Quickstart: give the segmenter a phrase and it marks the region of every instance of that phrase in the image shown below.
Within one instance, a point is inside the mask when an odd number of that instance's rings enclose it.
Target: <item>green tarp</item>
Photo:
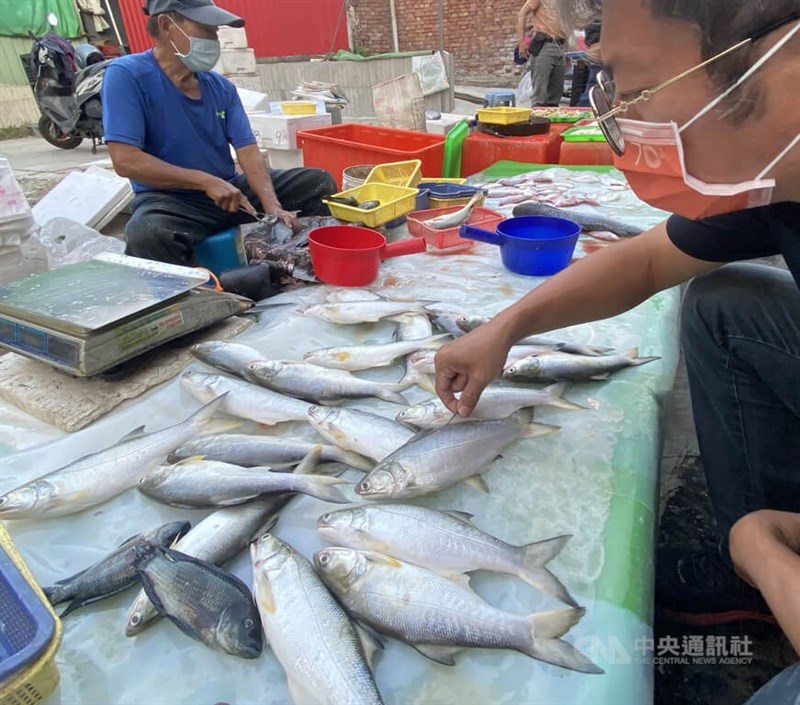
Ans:
[[[78,15],[72,0],[0,0],[0,36],[20,36],[27,37],[31,31],[38,36],[44,35],[51,29],[47,21],[48,14],[52,12],[58,18],[58,23],[54,30],[59,35],[66,38],[74,38],[80,36],[82,32]]]

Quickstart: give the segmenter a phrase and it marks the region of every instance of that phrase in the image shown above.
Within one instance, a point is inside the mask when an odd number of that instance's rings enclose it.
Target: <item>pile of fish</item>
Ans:
[[[516,547],[480,530],[464,512],[425,508],[406,502],[463,482],[484,493],[490,489],[483,475],[511,445],[558,431],[557,427],[532,421],[535,408],[545,406],[580,412],[585,408],[565,398],[568,383],[604,379],[621,370],[657,359],[538,336],[522,340],[511,350],[504,376],[488,387],[470,419],[455,418],[435,396],[411,406],[402,393],[416,385],[430,391],[434,352],[447,340],[486,323],[485,317],[444,314],[431,301],[394,301],[360,290],[334,290],[326,302],[305,307],[302,314],[336,326],[360,325],[388,320],[397,324],[394,341],[304,351],[303,360],[276,360],[240,343],[212,342],[194,346],[193,355],[215,371],[186,370],[181,387],[205,405],[182,422],[149,434],[141,427],[109,447],[31,481],[0,497],[0,519],[42,519],[84,511],[129,490],[170,507],[214,510],[194,527],[178,520],[133,536],[95,565],[45,590],[52,604],[69,603],[63,615],[136,585],[140,588],[124,623],[124,633],[133,638],[163,615],[187,635],[214,649],[246,659],[258,658],[265,642],[283,667],[294,703],[382,703],[371,669],[377,634],[397,638],[438,663],[454,665],[454,653],[467,648],[512,649],[539,660],[584,673],[602,673],[601,669],[562,638],[586,613],[547,565],[571,537],[559,536]],[[487,604],[470,589],[467,574],[480,569],[514,576],[561,602],[565,608],[531,615],[514,615]],[[358,505],[320,515],[317,532],[332,545],[308,559],[270,532],[292,497],[302,493],[330,503]],[[298,421],[311,424],[321,443],[290,437],[229,432],[221,433],[210,422],[217,412],[269,426]],[[252,590],[224,567],[249,545],[253,572]],[[347,406],[347,401],[377,399],[404,407],[392,418]],[[360,372],[399,363],[404,369],[399,383],[381,383],[358,376]],[[338,476],[341,467],[365,473],[355,483]]]

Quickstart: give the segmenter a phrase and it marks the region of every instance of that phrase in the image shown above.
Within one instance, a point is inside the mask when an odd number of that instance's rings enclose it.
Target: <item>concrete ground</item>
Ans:
[[[713,667],[704,665],[664,666],[656,670],[656,705],[705,705],[712,702],[737,704],[745,701],[753,691],[796,657],[784,636],[776,627],[743,623],[723,627],[699,629],[656,620],[656,638],[669,636],[679,639],[697,635],[748,636],[753,640],[754,662],[749,666]],[[664,406],[660,504],[662,518],[659,545],[682,545],[693,542],[698,546],[710,540],[713,533],[710,511],[694,429],[685,371],[681,365],[674,387]],[[93,164],[110,167],[106,146],[101,146],[95,156],[88,142],[73,150],[61,150],[50,145],[38,136],[0,141],[0,156],[7,158],[31,203],[35,203],[71,170],[85,168]],[[463,97],[456,100],[456,113],[474,115],[489,87],[459,86],[455,90]],[[104,230],[105,234],[122,235],[126,216],[122,214]]]

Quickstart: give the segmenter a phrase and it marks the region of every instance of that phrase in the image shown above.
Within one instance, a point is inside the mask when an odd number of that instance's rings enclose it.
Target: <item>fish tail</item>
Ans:
[[[633,366],[638,366],[661,359],[659,356],[639,357],[639,348],[635,347],[623,352],[623,356],[629,358],[630,364]]]
[[[351,502],[335,485],[344,484],[351,484],[341,478],[326,476],[321,476],[316,478],[314,483],[307,488],[307,493],[314,497],[327,502],[342,504]]]
[[[520,566],[519,577],[538,589],[573,607],[578,607],[577,603],[557,577],[544,567],[559,554],[563,547],[571,537],[571,535],[562,535],[520,547]]]
[[[525,650],[528,655],[544,662],[580,672],[597,674],[605,672],[595,664],[573,646],[560,638],[580,620],[585,612],[585,608],[572,608],[563,610],[543,612],[531,615],[527,618],[530,626],[530,642]]]
[[[224,402],[228,395],[228,391],[223,393],[204,405],[188,419],[191,424],[205,426],[212,418]]]
[[[369,472],[374,466],[376,464],[369,459],[355,452],[338,449],[335,454],[337,461],[354,469]]]
[[[522,436],[524,438],[533,438],[549,434],[560,430],[559,426],[549,424],[545,424],[530,422],[523,427]]]
[[[67,588],[63,585],[56,585],[54,586],[41,588],[51,605],[55,606],[71,598],[72,596]]]
[[[315,444],[308,452],[294,470],[294,474],[302,475],[303,474],[313,474],[316,470],[322,451],[322,446],[319,444]]]
[[[376,396],[381,399],[389,402],[408,406],[410,405],[408,401],[400,392],[405,390],[412,386],[413,382],[410,383],[406,381],[395,384],[387,384],[377,391]]]
[[[548,397],[548,406],[570,410],[585,410],[587,407],[571,402],[563,398],[563,396],[569,384],[565,382],[560,382],[548,386],[544,390]]]

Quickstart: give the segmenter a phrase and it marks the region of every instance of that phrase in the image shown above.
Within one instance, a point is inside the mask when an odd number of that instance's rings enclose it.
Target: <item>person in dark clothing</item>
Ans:
[[[734,572],[728,539],[732,526],[745,515],[763,509],[800,513],[800,127],[800,102],[796,97],[796,70],[800,48],[800,13],[797,0],[709,0],[692,4],[680,0],[559,0],[563,26],[580,26],[590,13],[602,12],[604,69],[590,95],[595,114],[633,191],[643,200],[675,215],[643,234],[581,259],[469,334],[442,347],[436,354],[436,390],[447,408],[465,417],[472,413],[485,387],[501,373],[511,344],[525,336],[608,317],[627,311],[657,292],[691,280],[683,304],[681,332],[699,444],[719,534],[719,547],[706,550],[674,549],[659,552],[656,559],[656,606],[673,619],[705,624],[745,618],[772,619],[761,595]],[[726,264],[771,255],[782,255],[788,270],[749,263]]]
[[[590,24],[585,31],[585,36],[586,44],[589,50],[587,53],[587,72],[585,84],[579,98],[575,104],[580,107],[587,107],[590,105],[589,98],[589,93],[592,87],[596,84],[598,75],[602,69],[602,60],[600,43],[601,33],[601,22],[598,20]]]
[[[294,210],[304,216],[329,214],[321,199],[337,191],[333,178],[322,169],[271,170],[261,154],[234,85],[211,70],[219,57],[218,26],[242,27],[245,21],[205,0],[147,0],[148,30],[154,38],[154,50],[115,59],[107,68],[103,86],[103,121],[110,154],[116,173],[131,179],[135,194],[132,217],[126,228],[126,255],[191,266],[196,263],[194,247],[204,239],[233,226],[254,221],[258,212],[276,216],[288,225],[295,225]],[[230,147],[234,149],[243,174],[236,173]]]

